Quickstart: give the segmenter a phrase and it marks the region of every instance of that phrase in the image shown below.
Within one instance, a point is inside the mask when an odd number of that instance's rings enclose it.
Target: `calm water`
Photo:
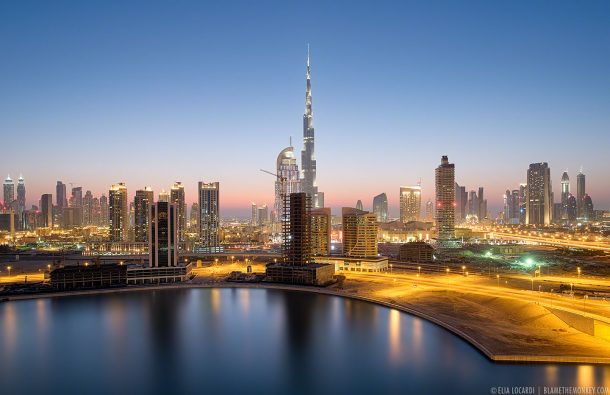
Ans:
[[[275,290],[251,289],[178,289],[0,303],[0,393],[79,393],[202,393],[211,394],[227,392],[288,393],[419,393],[490,393],[490,387],[506,385],[575,385],[610,386],[610,367],[579,365],[533,365],[493,364],[467,343],[444,330],[423,320],[384,307],[337,297]]]

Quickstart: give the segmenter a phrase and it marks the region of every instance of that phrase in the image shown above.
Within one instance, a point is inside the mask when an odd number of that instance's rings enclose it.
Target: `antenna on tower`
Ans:
[[[290,141],[289,146],[292,147],[292,136],[289,137],[289,143]]]
[[[422,180],[420,176],[418,183],[418,186],[421,187]]]

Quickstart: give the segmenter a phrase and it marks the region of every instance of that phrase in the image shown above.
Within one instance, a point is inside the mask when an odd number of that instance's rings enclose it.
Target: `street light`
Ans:
[[[9,278],[11,275],[11,271],[12,267],[10,266],[7,267],[9,274]]]
[[[578,274],[578,278],[580,278],[581,274],[581,269],[579,266],[577,269]]]
[[[446,268],[446,274],[449,275],[450,269],[448,268]]]
[[[497,285],[499,288],[500,284],[500,275],[498,274],[496,275],[497,281]]]
[[[573,295],[573,283],[570,283],[571,291],[572,297]]]
[[[393,264],[390,264],[390,272],[392,273]]]
[[[418,266],[418,276],[422,275],[421,274],[421,266]]]
[[[466,267],[464,266],[462,266],[463,275],[465,276],[465,271]]]

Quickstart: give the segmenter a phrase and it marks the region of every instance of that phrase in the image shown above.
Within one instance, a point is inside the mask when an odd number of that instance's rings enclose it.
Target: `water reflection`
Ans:
[[[550,386],[557,386],[558,372],[558,367],[555,365],[549,365],[545,367],[545,377],[546,383]]]
[[[594,367],[590,365],[580,365],[577,369],[577,386],[591,386],[595,385],[595,376]]]
[[[389,315],[388,323],[389,333],[389,352],[390,358],[392,362],[398,362],[401,358],[401,338],[400,325],[401,313],[397,310],[391,308]]]

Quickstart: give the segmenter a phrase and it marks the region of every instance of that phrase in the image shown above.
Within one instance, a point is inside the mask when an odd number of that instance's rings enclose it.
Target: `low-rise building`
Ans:
[[[415,262],[419,263],[432,262],[434,249],[431,245],[425,242],[415,241],[416,242],[411,242],[401,245],[399,249],[399,260],[405,262]]]

